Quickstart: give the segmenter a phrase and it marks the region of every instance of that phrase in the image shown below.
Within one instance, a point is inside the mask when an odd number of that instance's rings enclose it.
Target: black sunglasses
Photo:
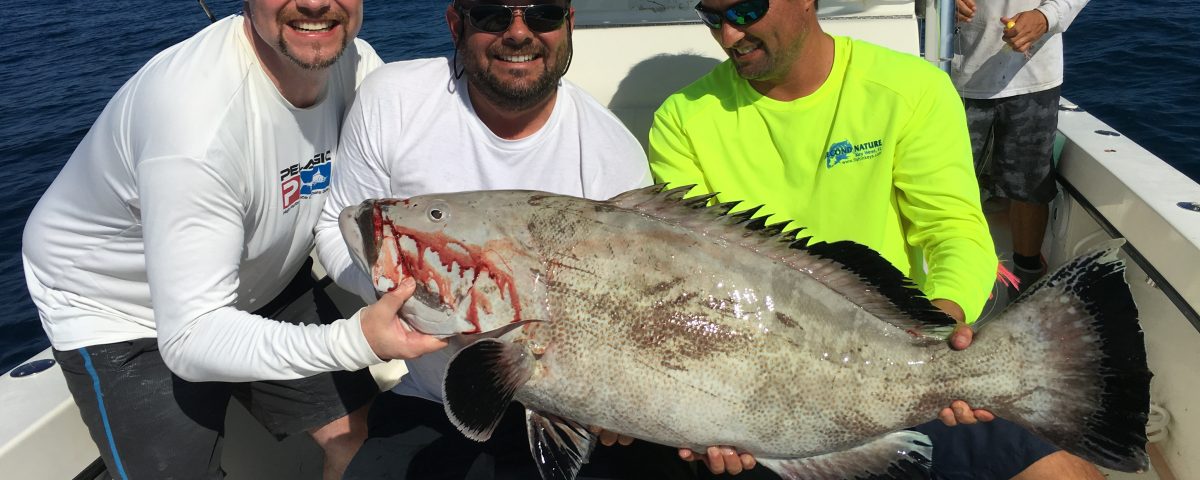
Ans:
[[[761,19],[767,12],[769,8],[769,0],[745,0],[731,6],[723,11],[717,11],[704,7],[701,3],[697,3],[695,9],[703,23],[712,29],[716,30],[721,28],[723,21],[739,26],[746,26],[754,23]]]
[[[546,4],[517,6],[486,4],[460,10],[472,26],[478,30],[490,33],[498,33],[506,31],[515,19],[516,11],[520,9],[524,22],[531,31],[542,33],[558,30],[565,22],[569,11],[563,6]]]

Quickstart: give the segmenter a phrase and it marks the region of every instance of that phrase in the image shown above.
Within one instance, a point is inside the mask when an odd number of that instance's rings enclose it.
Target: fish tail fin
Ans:
[[[1125,263],[1116,256],[1124,241],[1117,239],[1078,257],[1036,283],[999,317],[979,329],[981,341],[989,335],[1010,336],[1012,343],[1028,361],[1021,363],[1022,375],[1032,383],[1021,389],[1024,393],[1009,401],[1001,413],[1064,449],[1105,468],[1128,472],[1145,470],[1147,466],[1145,425],[1148,417],[1150,373],[1147,364],[1144,337],[1138,321],[1138,312],[1128,285],[1124,279]]]

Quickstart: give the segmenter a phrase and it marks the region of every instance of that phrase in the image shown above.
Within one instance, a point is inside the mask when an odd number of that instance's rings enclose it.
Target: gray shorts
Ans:
[[[1029,203],[1048,204],[1057,194],[1054,175],[1053,155],[1057,129],[1060,88],[1056,87],[1049,90],[999,99],[964,99],[976,170],[982,188],[992,195]]]
[[[378,393],[378,387],[368,371],[327,373],[297,380],[238,383],[216,382],[189,382],[174,375],[164,364],[154,337],[94,346],[68,351],[54,351],[76,403],[113,479],[217,479],[225,477],[220,465],[226,411],[231,398],[237,398],[277,439],[318,428],[365,405]],[[315,288],[309,271],[305,269],[273,303],[255,313],[288,323],[312,323],[341,317],[321,288]]]

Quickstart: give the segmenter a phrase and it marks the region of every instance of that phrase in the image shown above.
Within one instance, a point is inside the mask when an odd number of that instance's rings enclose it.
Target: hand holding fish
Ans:
[[[956,17],[958,22],[965,22],[970,23],[975,12],[975,4],[974,0],[956,0]]]
[[[965,313],[961,307],[955,302],[947,299],[934,299],[931,303],[956,321],[956,327],[948,339],[951,348],[955,350],[962,350],[967,348],[972,343],[973,337],[973,331],[971,327],[965,323]]]
[[[738,453],[732,446],[713,446],[708,448],[706,452],[696,452],[686,448],[679,449],[679,457],[687,462],[696,461],[702,461],[713,474],[728,473],[735,476],[745,470],[753,469],[757,463],[753,455],[746,453]],[[593,426],[589,428],[590,432],[598,437],[600,443],[605,446],[612,446],[618,444],[626,447],[634,442],[634,438]]]
[[[1035,9],[1019,13],[1011,17],[1001,17],[1000,21],[1005,27],[1003,37],[1005,42],[1016,52],[1030,54],[1030,48],[1047,33],[1049,28],[1047,18],[1038,10]]]
[[[944,299],[936,299],[931,302],[948,315],[955,319],[957,325],[948,340],[950,347],[955,350],[963,350],[970,346],[973,340],[973,328],[964,322],[965,314],[959,305],[952,301]],[[949,407],[942,409],[937,417],[946,425],[952,427],[960,424],[969,425],[980,421],[989,422],[995,418],[991,412],[981,409],[973,409],[965,402],[959,400],[951,403]]]
[[[443,348],[448,344],[440,339],[414,331],[399,317],[398,312],[403,304],[411,297],[415,289],[415,281],[410,278],[405,278],[396,289],[383,295],[377,302],[363,309],[360,314],[361,327],[369,345],[377,356],[382,360],[403,359],[411,359]]]
[[[610,431],[602,429],[598,427],[593,426],[588,428],[590,432],[598,437],[601,444],[605,446],[612,446],[616,444],[619,444],[623,446],[628,446],[634,441],[633,437],[623,435]]]
[[[991,412],[981,409],[972,409],[966,402],[959,400],[952,402],[950,407],[944,409],[939,413],[938,418],[946,425],[952,427],[959,425],[970,425],[979,422],[990,422],[996,418]]]
[[[706,452],[695,452],[689,449],[680,449],[680,458],[686,461],[699,461],[705,464],[712,474],[719,475],[725,473],[732,475],[737,475],[756,466],[757,462],[754,456],[748,453],[739,453],[731,446],[713,446],[708,448]]]

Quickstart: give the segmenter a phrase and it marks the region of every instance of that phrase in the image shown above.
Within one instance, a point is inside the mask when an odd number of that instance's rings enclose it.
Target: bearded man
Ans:
[[[349,319],[337,319],[308,269],[314,227],[324,201],[342,119],[362,78],[382,62],[368,44],[355,38],[362,22],[361,0],[245,0],[243,13],[222,20],[152,58],[116,93],[29,217],[24,234],[23,257],[27,284],[68,385],[112,479],[222,478],[220,447],[228,402],[236,396],[277,437],[308,432],[325,451],[324,478],[337,479],[365,437],[366,405],[379,389],[365,367],[389,359],[410,357],[445,346],[439,339],[412,333],[396,315],[405,294],[389,295]]]
[[[456,48],[453,57],[414,60],[383,65],[364,82],[344,126],[330,198],[317,228],[318,254],[336,283],[371,301],[377,294],[367,274],[354,264],[336,222],[342,209],[370,198],[402,198],[440,192],[500,189],[530,189],[602,200],[651,182],[646,157],[638,142],[611,112],[563,77],[572,60],[573,11],[568,1],[512,2],[457,0],[444,13]],[[447,420],[442,406],[442,379],[454,348],[407,362],[408,372],[391,394],[383,394],[372,408],[370,437],[347,471],[347,478],[408,478],[416,472],[437,471],[437,478],[537,478],[526,438],[523,412],[511,411],[488,443],[478,444],[462,436]],[[638,442],[628,448],[599,448],[580,478],[671,478],[687,469],[673,449]]]

